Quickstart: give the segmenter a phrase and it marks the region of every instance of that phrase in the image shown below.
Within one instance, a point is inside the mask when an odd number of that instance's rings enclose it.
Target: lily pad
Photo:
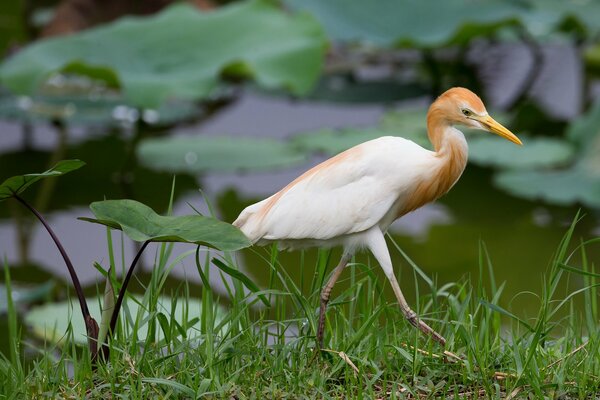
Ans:
[[[519,136],[523,143],[522,147],[493,135],[478,132],[477,136],[471,135],[468,141],[469,147],[469,161],[484,166],[518,169],[526,169],[567,165],[573,158],[576,150],[572,144],[564,140],[552,138]]]
[[[67,330],[72,326],[73,332],[73,338],[76,343],[83,346],[87,345],[86,329],[82,318],[72,315],[78,313],[77,309],[73,310],[73,304],[69,301],[47,304],[33,308],[25,315],[25,322],[33,328],[34,334],[47,341],[54,343],[64,342]],[[171,306],[173,299],[167,296],[159,296],[156,310],[172,317],[182,326],[186,326],[188,338],[192,338],[200,336],[199,319],[194,320],[194,316],[199,316],[202,309],[201,301],[193,298],[178,298],[176,308],[172,311]],[[126,304],[134,320],[140,310],[139,304],[143,304],[143,297],[139,295],[134,295],[132,300]],[[92,315],[101,315],[99,298],[88,298],[87,302]],[[145,340],[148,334],[148,323],[146,322],[139,326],[137,336],[140,341]],[[222,320],[225,312],[222,308],[217,308],[216,323]],[[164,339],[164,333],[159,328],[156,337],[158,341]],[[141,321],[146,321],[149,315],[147,311],[143,309]],[[194,323],[190,324],[183,320],[185,314]],[[185,307],[188,312],[183,312]]]
[[[172,242],[185,242],[203,245],[225,251],[233,251],[250,246],[250,242],[239,229],[229,224],[213,218],[198,215],[182,216],[161,216],[157,214],[149,207],[137,201],[124,199],[126,200],[109,200],[91,203],[90,208],[97,219],[85,218],[80,219],[91,222],[102,224],[114,229],[122,230],[131,240],[142,242],[149,241]]]
[[[360,143],[384,136],[399,136],[413,141],[427,148],[431,147],[427,134],[426,123],[426,110],[418,109],[386,113],[382,118],[378,126],[373,128],[353,128],[334,130],[322,130],[314,132],[302,133],[297,135],[292,139],[292,143],[298,148],[307,151],[319,152],[329,156],[337,154]]]
[[[545,38],[556,32],[583,34],[587,37],[594,38],[600,31],[600,4],[594,1],[528,0],[517,2],[510,2],[499,0],[476,1],[454,0],[439,1],[435,0],[379,0],[375,6],[369,2],[357,0],[283,0],[291,9],[310,12],[321,22],[332,40],[346,42],[361,42],[383,47],[406,46],[421,48],[436,48],[454,45],[463,45],[475,38],[504,32],[505,28],[518,27],[526,30],[535,37]]]
[[[157,107],[169,98],[200,99],[209,95],[223,76],[236,79],[252,79],[265,88],[285,88],[296,94],[306,94],[318,77],[322,65],[325,48],[325,36],[319,24],[309,14],[287,15],[271,1],[256,0],[233,4],[205,14],[190,5],[178,3],[153,16],[147,17],[125,17],[113,23],[72,35],[42,40],[25,48],[5,62],[0,68],[0,82],[15,93],[32,95],[51,74],[65,72],[96,78],[109,77],[106,83],[119,85],[127,102],[138,107]]]
[[[86,164],[79,160],[64,160],[59,162],[53,167],[42,173],[37,173],[14,176],[7,179],[0,185],[0,201],[5,200],[15,195],[21,194],[24,191],[32,184],[44,178],[60,176],[80,168]]]
[[[595,208],[600,208],[600,101],[585,116],[572,122],[567,132],[567,137],[578,143],[581,149],[581,154],[575,163],[568,168],[557,170],[545,170],[523,171],[519,170],[502,172],[495,176],[495,184],[513,194],[530,199],[542,199],[551,203],[564,204],[580,203]]]
[[[208,171],[264,170],[300,164],[307,160],[306,154],[281,141],[270,139],[237,138],[196,136],[197,137],[170,137],[145,140],[138,145],[137,155],[141,164],[149,168],[162,171],[196,173]]]
[[[418,1],[406,0],[379,0],[376,5],[369,2],[356,0],[284,0],[285,4],[296,10],[308,11],[317,17],[324,26],[330,38],[337,41],[356,42],[364,42],[380,46],[408,46],[433,48],[466,43],[472,38],[490,34],[503,27],[518,24],[518,14],[527,10],[510,2],[494,0],[490,1],[470,2],[459,0],[422,0]]]

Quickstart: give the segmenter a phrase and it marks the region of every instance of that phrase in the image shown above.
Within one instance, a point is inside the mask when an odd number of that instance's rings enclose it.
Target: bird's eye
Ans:
[[[462,109],[463,116],[464,114],[467,118],[468,117],[472,115],[472,112],[470,110],[466,109]]]

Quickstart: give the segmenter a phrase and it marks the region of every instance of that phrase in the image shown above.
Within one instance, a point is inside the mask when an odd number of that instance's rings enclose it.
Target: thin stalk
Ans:
[[[124,299],[125,293],[130,280],[134,270],[144,250],[151,241],[145,241],[140,248],[137,253],[128,270],[127,274],[119,291],[119,293],[111,319],[108,333],[107,337],[111,335],[115,330],[118,317],[122,303]]]
[[[54,242],[64,260],[70,275],[79,301],[88,336],[88,343],[93,357],[97,350],[97,345],[96,341],[98,332],[98,326],[95,320],[91,317],[83,291],[77,275],[73,265],[60,241],[52,229],[41,214],[32,206],[26,201],[18,195],[14,193],[13,197],[17,200],[32,212],[44,226]]]

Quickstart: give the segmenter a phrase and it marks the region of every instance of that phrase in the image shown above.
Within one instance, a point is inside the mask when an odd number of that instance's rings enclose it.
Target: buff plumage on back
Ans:
[[[414,189],[414,183],[426,179],[431,173],[432,153],[405,139],[394,137],[383,137],[356,146],[311,169],[276,194],[245,209],[234,223],[254,242],[262,240],[301,240],[306,239],[325,240],[366,230],[380,223],[390,211],[397,213],[402,207],[403,202]]]

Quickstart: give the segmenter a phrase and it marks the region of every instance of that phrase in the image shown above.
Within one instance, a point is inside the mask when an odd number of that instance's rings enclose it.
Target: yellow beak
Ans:
[[[476,119],[479,122],[489,131],[498,135],[510,141],[519,145],[523,145],[520,139],[510,131],[502,125],[493,119],[491,116],[488,115],[484,117],[480,117]]]

